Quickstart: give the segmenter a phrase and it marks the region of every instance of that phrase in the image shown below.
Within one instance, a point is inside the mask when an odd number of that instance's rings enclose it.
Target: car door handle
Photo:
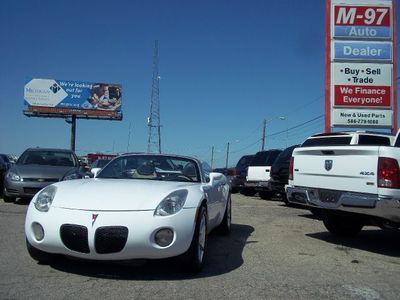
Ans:
[[[266,171],[265,169],[265,172],[269,172],[271,171],[267,169]]]

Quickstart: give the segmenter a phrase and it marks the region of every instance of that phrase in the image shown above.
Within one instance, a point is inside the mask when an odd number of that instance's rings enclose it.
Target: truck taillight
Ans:
[[[231,173],[231,176],[236,176],[237,175],[237,171],[236,168],[233,168],[231,171],[232,175]]]
[[[379,157],[378,164],[378,187],[387,188],[400,188],[400,172],[398,163],[396,159],[384,157]]]
[[[289,180],[293,180],[293,173],[294,161],[294,157],[291,157],[289,167]]]

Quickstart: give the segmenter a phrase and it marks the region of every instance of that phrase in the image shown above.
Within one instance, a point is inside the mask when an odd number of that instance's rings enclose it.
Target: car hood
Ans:
[[[181,189],[189,189],[198,188],[199,184],[195,183],[171,182],[164,181],[129,179],[101,179],[95,178],[91,179],[74,180],[57,183],[57,191],[52,206],[62,208],[97,211],[154,210],[163,199],[173,191]]]
[[[10,171],[16,172],[17,174],[23,178],[53,178],[59,180],[61,180],[65,174],[71,170],[76,169],[76,167],[64,166],[59,166],[37,165],[16,165],[16,164],[11,167]]]

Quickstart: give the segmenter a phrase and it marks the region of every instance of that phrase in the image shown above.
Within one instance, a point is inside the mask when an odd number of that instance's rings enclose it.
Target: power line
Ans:
[[[298,128],[306,124],[310,123],[323,117],[324,117],[324,113],[323,115],[318,116],[314,118],[300,124],[286,129],[285,130],[270,134],[271,135],[267,135],[267,137],[270,137],[278,135],[284,133],[286,133],[286,131],[290,131],[290,130]]]

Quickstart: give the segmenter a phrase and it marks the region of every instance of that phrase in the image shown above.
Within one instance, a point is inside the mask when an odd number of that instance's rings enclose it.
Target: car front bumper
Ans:
[[[39,191],[45,187],[51,184],[56,182],[57,181],[48,182],[50,181],[45,182],[33,181],[32,182],[28,181],[12,181],[6,178],[5,177],[4,184],[4,194],[9,197],[32,197]]]
[[[175,215],[162,217],[154,215],[154,210],[148,211],[93,211],[75,210],[52,207],[48,212],[39,212],[32,201],[29,207],[25,223],[25,232],[28,242],[34,247],[44,252],[69,256],[91,260],[119,260],[142,259],[154,259],[172,257],[179,255],[187,251],[191,243],[194,232],[197,209],[193,208],[183,209]],[[99,251],[99,229],[104,231],[111,227],[126,228],[127,232],[126,240],[121,251],[109,252]],[[173,240],[169,246],[161,247],[155,243],[155,235],[157,231],[166,228],[171,229],[173,233]],[[101,236],[102,242],[107,247],[113,247],[113,243],[120,242],[119,237],[115,237],[111,234],[106,233]],[[40,242],[36,239],[33,230],[33,223],[38,223],[44,228],[44,237]],[[63,229],[74,227],[80,229],[79,233],[75,232],[69,233]],[[80,248],[82,244],[86,244],[88,248],[86,252]],[[65,242],[67,233],[69,242]],[[71,243],[79,248],[72,247]]]
[[[302,187],[286,186],[287,199],[291,203],[304,205],[310,207],[314,207],[341,211],[345,212],[361,214],[371,216],[382,218],[396,223],[400,223],[400,199],[387,196],[380,196],[376,194],[358,193],[343,191],[330,190]]]

